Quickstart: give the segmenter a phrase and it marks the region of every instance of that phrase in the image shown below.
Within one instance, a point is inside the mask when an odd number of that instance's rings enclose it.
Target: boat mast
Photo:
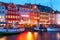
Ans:
[[[51,23],[50,23],[52,27],[53,25],[53,20],[54,22],[53,18],[53,14],[54,15],[52,10],[53,6],[52,4],[52,0],[50,0],[50,19]]]

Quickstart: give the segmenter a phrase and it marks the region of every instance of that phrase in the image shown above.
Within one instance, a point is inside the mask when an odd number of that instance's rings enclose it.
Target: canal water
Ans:
[[[0,36],[0,40],[60,40],[60,32],[26,32],[22,33],[15,35],[4,36]]]

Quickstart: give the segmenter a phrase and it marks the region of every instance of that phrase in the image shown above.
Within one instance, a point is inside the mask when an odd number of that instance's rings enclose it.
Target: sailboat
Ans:
[[[20,33],[25,31],[25,28],[7,28],[10,27],[6,25],[5,29],[4,27],[0,27],[0,35],[5,35],[16,34]],[[17,27],[16,24],[15,26]],[[7,24],[8,24],[8,23],[7,22]]]
[[[20,33],[25,31],[25,29],[24,28],[20,28],[18,29],[0,29],[0,35],[6,35],[15,34]]]

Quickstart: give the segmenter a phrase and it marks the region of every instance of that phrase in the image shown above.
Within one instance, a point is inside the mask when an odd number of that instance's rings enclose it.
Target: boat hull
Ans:
[[[60,33],[60,28],[47,28],[47,31],[56,31],[54,32],[59,31]]]
[[[0,36],[3,35],[12,35],[19,34],[25,31],[25,29],[7,29],[9,30],[5,29],[0,29]]]

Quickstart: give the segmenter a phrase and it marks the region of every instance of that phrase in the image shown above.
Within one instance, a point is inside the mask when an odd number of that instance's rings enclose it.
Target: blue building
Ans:
[[[0,2],[0,27],[3,26],[7,25],[5,23],[5,17],[6,11],[5,4]]]

